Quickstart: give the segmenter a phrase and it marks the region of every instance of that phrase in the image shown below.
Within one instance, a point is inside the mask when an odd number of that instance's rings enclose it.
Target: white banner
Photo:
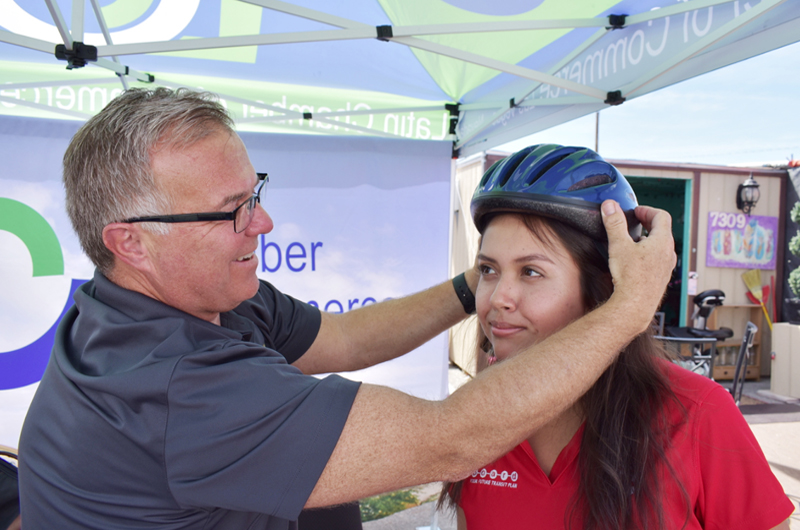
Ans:
[[[376,139],[242,133],[255,168],[271,175],[263,204],[275,221],[275,230],[261,237],[258,253],[260,277],[293,296],[331,312],[342,312],[424,289],[447,278],[451,143]],[[0,444],[17,447],[22,422],[52,348],[53,334],[63,312],[72,305],[71,292],[93,274],[93,266],[82,252],[65,213],[60,161],[69,140],[81,124],[59,121],[0,117],[0,226]],[[447,342],[444,334],[405,357],[346,377],[391,386],[423,398],[440,399],[447,394]]]

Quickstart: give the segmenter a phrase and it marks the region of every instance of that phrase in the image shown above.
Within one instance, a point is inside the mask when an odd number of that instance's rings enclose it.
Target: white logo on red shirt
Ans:
[[[519,477],[518,472],[514,471],[509,472],[506,470],[499,471],[495,469],[488,470],[484,468],[479,471],[474,471],[471,475],[469,482],[473,484],[482,485],[493,487],[517,488],[517,481]]]

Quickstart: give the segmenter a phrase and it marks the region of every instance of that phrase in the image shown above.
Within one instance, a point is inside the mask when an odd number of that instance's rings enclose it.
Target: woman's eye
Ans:
[[[482,276],[483,275],[492,274],[494,271],[490,266],[486,265],[479,265],[479,270]]]
[[[529,277],[536,277],[541,276],[541,274],[535,270],[531,268],[524,268],[523,271],[523,275]]]

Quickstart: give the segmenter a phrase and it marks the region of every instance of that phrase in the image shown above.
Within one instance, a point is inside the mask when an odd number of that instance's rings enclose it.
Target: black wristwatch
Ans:
[[[475,298],[468,285],[465,277],[465,273],[461,273],[452,279],[452,282],[457,295],[466,313],[470,315],[476,313]]]

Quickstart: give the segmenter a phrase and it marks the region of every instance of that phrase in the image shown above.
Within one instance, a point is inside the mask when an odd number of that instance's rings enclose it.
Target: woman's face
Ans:
[[[551,244],[544,244],[534,236],[519,217],[514,215],[501,215],[494,218],[484,232],[478,262],[481,274],[476,294],[477,315],[484,332],[492,344],[497,358],[502,360],[517,354],[523,349],[545,339],[585,313],[581,292],[579,269],[562,243],[554,235]]]

